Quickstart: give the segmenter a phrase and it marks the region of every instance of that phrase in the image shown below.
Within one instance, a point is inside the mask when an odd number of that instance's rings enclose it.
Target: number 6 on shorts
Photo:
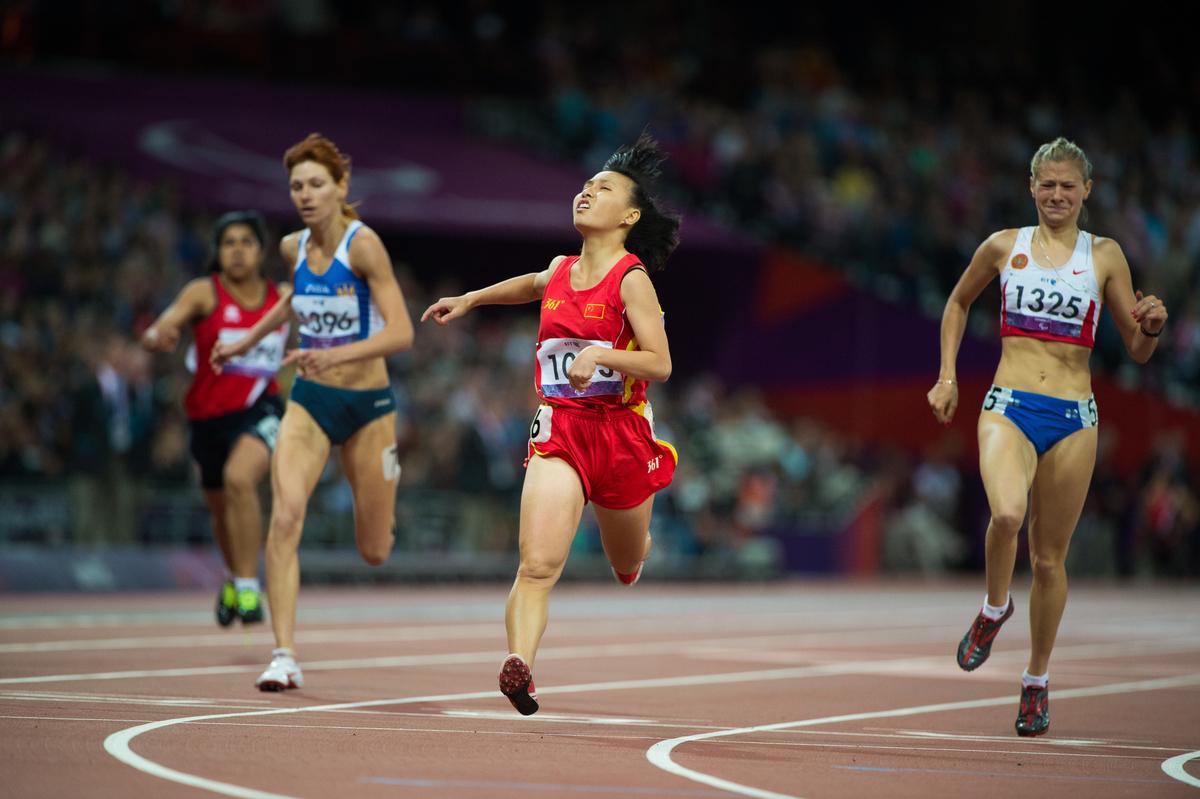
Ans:
[[[540,405],[530,426],[530,439],[531,443],[544,443],[550,440],[551,434],[551,428],[552,408],[547,405]]]

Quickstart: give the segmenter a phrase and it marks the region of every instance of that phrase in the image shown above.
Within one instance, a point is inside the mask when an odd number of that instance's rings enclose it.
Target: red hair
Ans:
[[[344,177],[348,179],[350,172],[350,157],[342,153],[331,140],[315,132],[309,134],[306,138],[289,148],[284,154],[283,159],[285,167],[289,173],[297,164],[307,161],[312,161],[326,167],[335,182],[341,182]],[[343,202],[342,211],[344,216],[354,219],[359,218],[355,205]]]

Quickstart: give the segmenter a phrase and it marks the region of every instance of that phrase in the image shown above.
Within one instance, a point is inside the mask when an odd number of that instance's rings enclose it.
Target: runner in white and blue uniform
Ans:
[[[294,311],[299,323],[300,348],[289,353],[283,363],[296,365],[298,373],[279,432],[273,480],[273,506],[266,550],[267,591],[276,643],[271,662],[255,683],[260,689],[273,691],[300,687],[304,681],[294,651],[295,610],[299,585],[298,549],[308,501],[334,444],[341,446],[341,464],[353,491],[356,542],[363,559],[374,566],[384,562],[392,548],[396,492],[400,470],[396,448],[396,413],[384,357],[411,347],[413,328],[388,255],[378,235],[359,221],[355,209],[345,202],[349,186],[349,161],[330,140],[314,133],[284,153],[292,200],[306,227],[284,238],[280,246],[285,261],[294,265],[292,299],[258,325],[236,345],[213,351],[217,363],[241,352]]]
[[[1168,314],[1159,299],[1134,291],[1129,266],[1117,242],[1082,231],[1077,223],[1092,188],[1091,165],[1082,149],[1062,137],[1041,147],[1031,161],[1030,191],[1038,214],[1037,226],[999,231],[982,243],[948,299],[941,325],[941,374],[927,397],[936,419],[948,425],[958,404],[956,361],[970,306],[992,279],[1002,279],[1001,359],[978,421],[980,469],[992,516],[986,534],[987,593],[983,606],[957,649],[957,664],[968,672],[982,665],[1002,624],[1014,613],[1010,591],[1019,534],[1028,510],[1032,585],[1030,599],[1031,654],[1024,674],[1016,730],[1020,736],[1038,736],[1049,730],[1048,665],[1068,592],[1065,565],[1069,543],[1084,504],[1096,458],[1098,414],[1088,364],[1102,303],[1106,305],[1131,357],[1142,364],[1152,356]]]

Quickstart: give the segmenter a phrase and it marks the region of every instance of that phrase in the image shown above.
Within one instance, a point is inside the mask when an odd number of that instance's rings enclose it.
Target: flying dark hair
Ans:
[[[625,249],[639,257],[650,272],[665,270],[667,260],[679,243],[679,232],[681,217],[661,209],[653,193],[662,172],[661,166],[666,157],[655,140],[644,131],[634,144],[622,146],[604,164],[603,171],[613,171],[628,177],[634,184],[631,196],[631,204],[642,212],[639,219],[630,229],[625,240]]]
[[[209,267],[211,272],[220,272],[219,252],[221,239],[229,225],[240,224],[248,226],[262,249],[267,250],[267,240],[266,225],[262,217],[257,211],[251,210],[229,211],[217,219],[213,226],[212,239],[212,255]]]

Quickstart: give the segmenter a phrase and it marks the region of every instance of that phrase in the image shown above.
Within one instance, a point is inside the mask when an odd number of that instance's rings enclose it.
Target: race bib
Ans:
[[[571,386],[567,373],[570,366],[581,351],[588,346],[597,346],[611,349],[611,342],[568,338],[556,338],[543,341],[537,351],[543,397],[580,397],[614,395],[624,395],[624,374],[606,367],[597,367],[592,376],[592,381],[584,391],[577,391]]]
[[[303,349],[326,349],[361,339],[362,322],[358,297],[345,295],[327,296],[302,295],[293,297],[292,304],[299,321],[300,342]]]
[[[283,358],[286,334],[286,330],[275,330],[263,337],[249,352],[231,359],[223,366],[223,371],[232,374],[258,378],[272,378],[279,369]],[[245,337],[249,330],[241,328],[222,328],[218,335],[219,342],[225,345],[231,345]]]

